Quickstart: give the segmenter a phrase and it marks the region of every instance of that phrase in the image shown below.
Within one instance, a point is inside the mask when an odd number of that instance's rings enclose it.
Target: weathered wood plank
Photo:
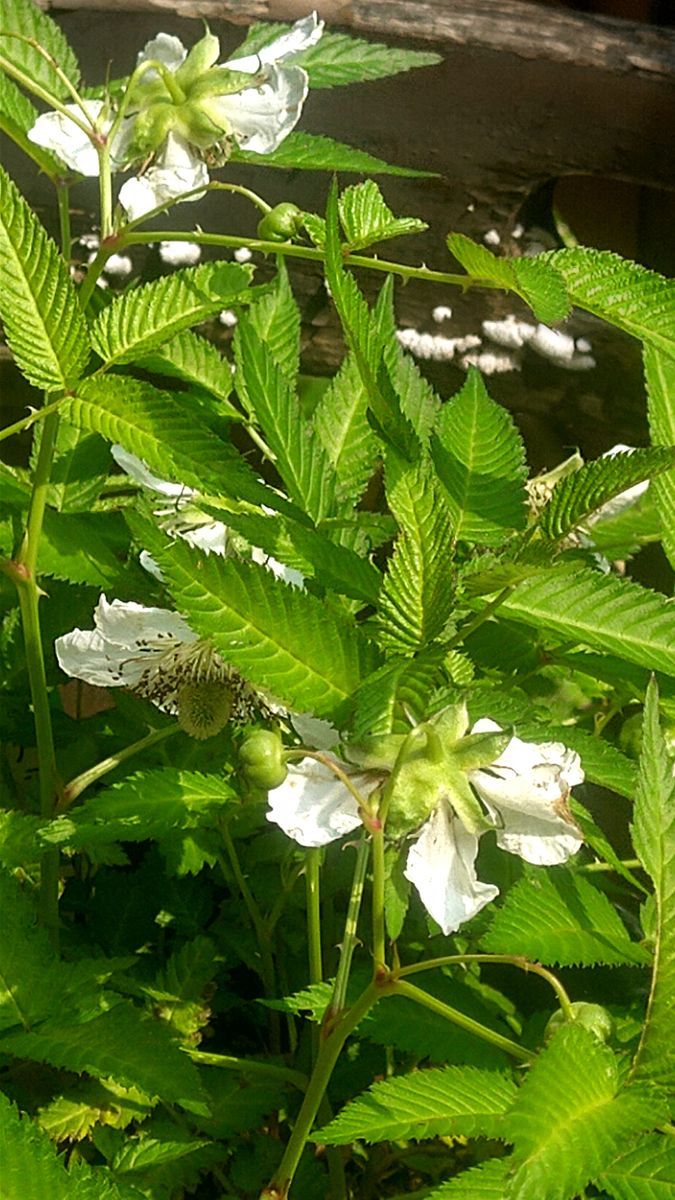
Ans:
[[[587,16],[518,0],[355,0],[347,5],[331,0],[316,0],[315,7],[329,23],[372,38],[386,36],[454,45],[473,46],[516,54],[523,58],[572,64],[619,73],[640,72],[675,77],[675,30],[661,29],[606,16]],[[306,13],[309,3],[301,0],[106,0],[40,0],[47,9],[151,12],[191,18],[202,17],[246,24],[258,20],[292,20]]]

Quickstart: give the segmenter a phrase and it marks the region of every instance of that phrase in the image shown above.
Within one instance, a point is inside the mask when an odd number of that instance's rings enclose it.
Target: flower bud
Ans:
[[[549,1020],[545,1031],[545,1041],[549,1041],[561,1027],[571,1024],[580,1024],[602,1042],[606,1042],[612,1035],[615,1027],[613,1018],[606,1008],[598,1004],[580,1001],[571,1003],[572,1021],[568,1021],[563,1011],[559,1010],[554,1013]]]
[[[277,205],[266,214],[258,224],[257,232],[259,239],[271,241],[285,241],[292,240],[299,232],[303,224],[304,214],[296,205],[289,202],[284,202]]]
[[[239,756],[242,767],[242,773],[246,781],[250,786],[266,790],[271,790],[280,786],[285,781],[287,773],[283,744],[278,734],[269,730],[257,729],[246,738],[239,749]]]

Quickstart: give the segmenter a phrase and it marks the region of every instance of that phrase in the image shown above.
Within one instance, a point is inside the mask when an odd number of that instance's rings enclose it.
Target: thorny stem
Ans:
[[[63,397],[49,405],[45,405],[40,409],[31,411],[28,416],[0,430],[0,442],[14,435],[22,432],[35,423],[45,419],[52,414],[57,412],[63,402]]]
[[[183,732],[177,721],[175,724],[153,731],[144,738],[118,751],[114,754],[102,760],[93,767],[82,773],[69,782],[63,789],[59,802],[56,808],[56,813],[60,814],[68,810],[83,791],[129,758],[142,751],[167,739],[177,733]]]
[[[320,983],[323,978],[321,934],[320,874],[321,858],[321,848],[309,848],[306,854],[305,873],[308,933],[309,977],[311,983]]]
[[[185,240],[186,236],[198,244],[238,248],[244,246],[251,250],[267,254],[275,254],[320,262],[324,261],[325,253],[321,250],[311,247],[300,246],[289,242],[274,242],[248,237],[236,237],[228,235],[210,234],[197,230],[186,235],[185,231],[162,231],[162,240]],[[346,252],[343,261],[349,265],[397,275],[404,279],[417,279],[464,288],[475,287],[495,289],[495,281],[463,274],[454,274],[433,270],[423,265],[416,267],[377,258]],[[157,232],[129,232],[125,229],[120,234],[121,244],[128,245],[149,243],[157,240]]]
[[[92,131],[92,124],[81,97],[68,78],[49,53],[42,48],[35,40],[13,32],[3,31],[3,37],[13,37],[28,44],[39,53],[48,62],[86,117],[87,121],[80,119],[57,98],[39,84],[31,77],[0,54],[0,70],[4,71],[34,95],[45,102],[50,108],[59,112],[78,126],[81,130],[89,135]]]
[[[384,830],[380,828],[372,831],[372,899],[373,959],[374,969],[376,973],[386,966],[385,911],[385,857]]]

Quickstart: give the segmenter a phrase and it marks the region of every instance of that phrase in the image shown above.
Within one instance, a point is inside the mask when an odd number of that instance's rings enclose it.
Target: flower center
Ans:
[[[209,737],[220,731],[230,719],[234,724],[243,724],[270,713],[264,701],[254,688],[243,679],[235,669],[223,661],[208,640],[200,639],[193,642],[176,642],[159,654],[155,649],[152,659],[133,690],[168,712],[176,714],[182,727],[194,737],[203,738]]]

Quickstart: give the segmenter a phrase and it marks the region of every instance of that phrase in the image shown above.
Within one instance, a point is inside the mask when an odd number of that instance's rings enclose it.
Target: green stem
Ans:
[[[70,208],[69,209],[70,194],[69,187],[64,183],[58,183],[56,187],[57,203],[59,218],[60,236],[62,252],[67,263],[70,259],[71,233]]]
[[[112,216],[112,187],[110,141],[106,138],[105,143],[97,146],[99,165],[99,191],[100,211],[101,241],[104,242],[111,234],[113,229]]]
[[[483,608],[446,643],[444,647],[447,652],[466,640],[466,638],[478,628],[497,610],[513,591],[513,585],[509,585],[500,591],[498,595]]]
[[[323,977],[321,931],[320,876],[320,869],[322,852],[320,848],[311,848],[306,852],[305,872],[308,936],[309,972],[310,983],[318,983],[322,981]]]
[[[56,809],[59,814],[68,810],[83,791],[131,757],[144,750],[159,743],[176,734],[183,732],[179,724],[175,724],[153,731],[144,738],[118,751],[114,754],[101,761],[69,782],[63,789],[61,797]]]
[[[594,861],[594,862],[583,864],[577,867],[578,872],[585,872],[616,871],[616,867],[611,863],[603,861]],[[621,865],[629,870],[642,869],[642,864],[638,858],[621,860]]]
[[[374,970],[376,974],[386,967],[385,908],[385,855],[384,832],[382,828],[373,830],[372,837],[372,902],[373,960]]]
[[[260,1194],[260,1200],[284,1200],[287,1196],[336,1062],[347,1039],[365,1015],[381,996],[383,990],[374,982],[362,994],[352,1007],[342,1018],[323,1042],[300,1110],[279,1167],[270,1183]]]
[[[511,965],[528,973],[537,974],[548,982],[555,992],[560,1005],[568,1020],[572,1019],[571,1001],[565,988],[553,973],[541,965],[516,955],[499,955],[475,953],[440,957],[394,970],[394,979],[399,980],[427,970],[450,965],[459,965],[474,962],[490,963]]]
[[[515,1058],[523,1062],[531,1062],[536,1058],[535,1054],[517,1043],[492,1030],[413,985],[401,980],[394,980],[393,985],[394,994],[406,997],[449,1021],[468,1032],[486,1041]]]
[[[33,481],[33,486],[25,534],[12,572],[17,586],[23,629],[39,764],[39,783],[41,815],[47,819],[52,818],[57,800],[58,777],[38,608],[41,593],[36,580],[36,567],[58,425],[58,414],[54,412],[44,421]],[[40,921],[47,930],[54,945],[58,943],[58,896],[59,850],[52,848],[44,852],[41,861],[41,875],[38,905]]]
[[[199,1051],[186,1046],[182,1048],[194,1062],[202,1065],[218,1067],[223,1069],[237,1071],[249,1076],[257,1075],[277,1080],[282,1083],[287,1082],[304,1092],[308,1083],[307,1077],[300,1072],[270,1063],[242,1058],[235,1056]]]
[[[340,1016],[345,1008],[351,963],[357,942],[356,934],[369,856],[369,842],[364,836],[357,846],[357,856],[345,924],[344,933],[340,949],[340,957],[330,1004],[324,1018],[324,1030],[329,1028],[331,1021]]]
[[[218,825],[231,869],[245,905],[258,942],[261,965],[261,975],[265,997],[269,999],[274,998],[276,991],[274,962],[271,949],[271,940],[266,924],[241,868],[236,850],[225,820],[220,820]],[[280,1053],[280,1033],[279,1014],[271,1009],[268,1014],[272,1053]],[[221,869],[227,881],[227,872],[219,855]]]
[[[80,119],[57,98],[39,84],[27,74],[4,57],[0,55],[0,70],[4,71],[28,91],[46,103],[48,107],[57,111],[71,120],[84,132],[89,135],[92,131],[92,124]],[[27,43],[40,52],[53,68],[67,87],[75,102],[82,106],[81,98],[70,82],[51,57],[38,44],[34,39],[24,37],[18,34],[3,31],[3,36],[14,37]]]

